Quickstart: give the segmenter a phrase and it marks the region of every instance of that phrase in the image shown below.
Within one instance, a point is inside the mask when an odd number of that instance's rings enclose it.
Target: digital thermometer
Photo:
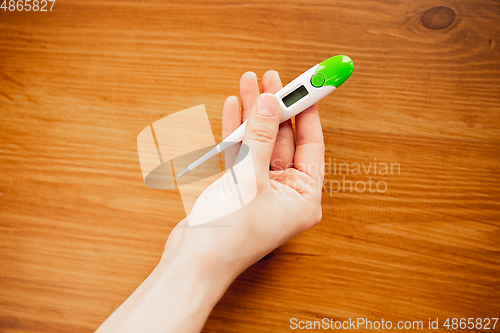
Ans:
[[[349,78],[353,70],[353,61],[348,57],[343,55],[339,55],[330,58],[314,66],[289,83],[275,94],[275,96],[279,102],[281,110],[280,124],[298,114],[319,101],[337,88]],[[238,128],[219,144],[179,173],[176,176],[181,177],[227,148],[243,140],[247,122],[245,120]]]

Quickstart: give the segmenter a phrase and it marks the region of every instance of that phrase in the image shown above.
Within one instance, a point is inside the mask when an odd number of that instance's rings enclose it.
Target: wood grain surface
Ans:
[[[285,84],[324,58],[347,53],[355,63],[354,74],[339,90],[319,103],[330,172],[325,179],[322,223],[287,243],[240,275],[208,318],[203,332],[290,332],[290,319],[309,320],[363,318],[396,321],[440,319],[440,330],[446,318],[500,318],[500,45],[500,5],[499,1],[405,0],[356,1],[79,1],[57,0],[51,12],[0,12],[0,332],[92,332],[131,294],[158,262],[168,233],[185,215],[178,190],[154,190],[144,186],[137,154],[136,136],[145,127],[166,115],[204,103],[217,141],[221,139],[221,109],[226,96],[238,94],[239,76],[250,69],[260,77],[269,69],[278,70]],[[360,188],[369,181],[386,182],[386,192],[336,190],[345,178]],[[398,164],[391,175],[364,171],[363,165]],[[357,162],[361,167],[360,175],[351,172]]]

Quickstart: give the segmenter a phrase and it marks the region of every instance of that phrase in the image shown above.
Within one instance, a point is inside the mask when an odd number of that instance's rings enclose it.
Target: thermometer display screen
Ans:
[[[307,95],[308,95],[308,92],[306,88],[302,85],[296,89],[286,96],[282,98],[282,100],[286,107],[290,107],[291,106],[300,100]]]

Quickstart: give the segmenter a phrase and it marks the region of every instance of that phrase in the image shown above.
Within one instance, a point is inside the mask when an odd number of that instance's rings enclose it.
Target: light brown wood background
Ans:
[[[500,44],[500,5],[498,1],[428,1],[424,0],[344,1],[77,1],[57,0],[51,12],[0,12],[0,332],[92,332],[139,285],[157,263],[170,230],[185,216],[178,192],[154,190],[144,186],[137,154],[136,137],[144,127],[171,113],[200,104],[206,105],[216,140],[221,140],[221,108],[226,97],[238,93],[239,76],[250,69],[260,77],[267,69],[279,70],[284,84],[325,58],[338,54],[349,54],[356,64],[353,75],[338,91],[319,103],[328,159],[332,163],[400,163],[400,175],[347,175],[350,181],[386,181],[386,193],[323,193],[323,222],[281,247],[242,274],[229,289],[208,320],[203,332],[289,332],[289,319],[313,320],[325,317],[341,320],[360,317],[372,320],[422,320],[427,324],[428,319],[500,317]],[[329,174],[326,182],[342,180],[340,175]]]

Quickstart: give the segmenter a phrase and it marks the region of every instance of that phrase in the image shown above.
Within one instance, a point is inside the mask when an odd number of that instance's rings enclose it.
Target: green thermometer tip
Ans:
[[[318,68],[315,73],[315,76],[320,76],[316,74],[319,74],[324,77],[324,83],[321,85],[327,85],[334,86],[337,88],[349,78],[353,70],[354,65],[352,60],[348,56],[342,55],[338,55],[325,60],[320,63]]]

